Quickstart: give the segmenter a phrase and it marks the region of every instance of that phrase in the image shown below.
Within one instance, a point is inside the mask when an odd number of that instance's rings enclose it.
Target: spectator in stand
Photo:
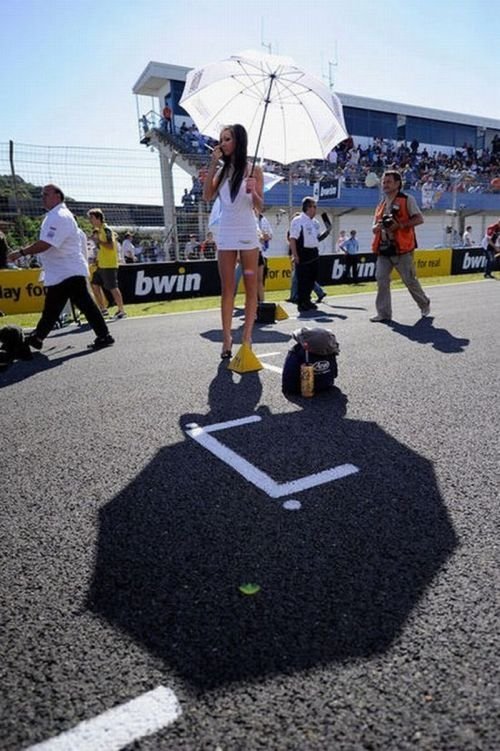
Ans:
[[[434,204],[434,199],[435,191],[433,181],[431,176],[425,178],[422,184],[421,190],[422,202],[422,209],[432,209]]]
[[[167,258],[167,254],[166,250],[165,243],[164,241],[157,243],[157,261],[158,263],[162,263],[166,262]]]
[[[119,264],[118,245],[116,235],[105,222],[104,214],[100,208],[93,208],[86,214],[97,233],[97,255],[96,259],[97,267],[91,279],[92,290],[103,315],[108,315],[106,298],[104,290],[110,293],[118,309],[114,319],[123,319],[127,315],[124,309],[122,296],[118,284],[118,270]]]
[[[187,259],[194,259],[199,257],[199,249],[197,254],[197,247],[199,248],[195,234],[191,234],[188,240],[185,245],[184,250],[184,257],[187,261]]]
[[[201,249],[203,258],[207,260],[213,260],[216,258],[217,248],[213,233],[208,230],[205,240],[202,244]]]
[[[349,282],[351,276],[353,284],[358,284],[358,261],[357,257],[359,253],[359,243],[356,236],[357,232],[354,229],[350,231],[350,237],[344,241],[341,248],[346,255],[345,264],[344,281]]]
[[[148,119],[145,114],[141,118],[141,123],[143,130],[143,134],[146,135],[150,128],[150,125]]]
[[[88,347],[96,350],[111,346],[114,342],[102,315],[90,294],[88,287],[88,266],[84,251],[85,241],[73,215],[66,207],[62,190],[54,184],[48,184],[42,188],[42,201],[47,213],[40,230],[40,239],[28,246],[9,255],[9,260],[16,261],[20,256],[37,255],[41,257],[44,273],[44,285],[47,289],[42,315],[35,329],[27,338],[28,344],[35,349],[41,350],[45,339],[56,324],[68,299],[83,312],[96,335],[96,340]]]
[[[182,196],[181,199],[182,204],[185,211],[191,211],[193,207],[193,197],[190,191],[189,192],[187,188],[185,188]]]
[[[0,269],[8,268],[7,255],[8,257],[9,250],[4,232],[0,231]]]
[[[191,199],[193,205],[197,205],[201,199],[203,191],[203,187],[201,182],[198,176],[192,176],[192,187],[190,191]]]
[[[126,232],[122,245],[122,250],[124,262],[127,264],[135,263],[136,259],[135,254],[135,248],[132,242],[132,236],[130,232]]]
[[[231,327],[234,301],[235,271],[238,254],[242,265],[245,290],[245,317],[242,337],[243,343],[251,346],[252,334],[257,308],[257,295],[258,239],[254,210],[263,211],[263,175],[260,167],[252,166],[248,161],[247,149],[248,137],[245,129],[240,123],[224,128],[220,135],[220,143],[213,149],[203,192],[203,199],[208,202],[218,196],[221,203],[221,212],[218,237],[218,259],[222,290],[221,311],[223,342],[221,357],[225,359],[232,357],[232,342]]]
[[[370,320],[374,322],[390,322],[392,318],[392,309],[390,287],[392,270],[395,268],[421,311],[422,317],[428,316],[430,312],[430,300],[425,294],[416,275],[413,253],[416,245],[415,227],[423,223],[424,219],[414,198],[401,192],[402,178],[397,171],[387,170],[382,177],[382,189],[385,197],[377,206],[374,217],[372,250],[377,254],[376,275],[377,286],[376,307],[377,313]]]
[[[343,247],[343,245],[347,238],[346,235],[346,230],[340,230],[339,235],[336,242],[335,248],[335,252],[338,253],[342,253],[344,252]]]
[[[485,237],[483,240],[483,247],[486,260],[486,264],[484,276],[486,278],[495,279],[492,273],[494,265],[497,249],[496,245],[500,237],[500,218],[497,222],[488,226],[486,232]]]
[[[169,105],[166,103],[163,109],[162,114],[162,120],[160,125],[161,129],[168,133],[172,133],[172,111]]]
[[[462,237],[462,243],[463,247],[472,247],[476,244],[475,243],[472,237],[472,227],[473,226],[470,225],[466,226],[466,227]]]

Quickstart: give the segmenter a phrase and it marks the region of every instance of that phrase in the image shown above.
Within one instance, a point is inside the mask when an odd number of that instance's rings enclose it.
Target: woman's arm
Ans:
[[[204,182],[202,199],[207,202],[212,200],[215,196],[217,192],[217,183],[216,179],[219,169],[219,163],[222,158],[222,151],[219,146],[216,146],[212,152],[211,158],[208,169],[207,175]]]
[[[262,210],[264,205],[263,196],[263,173],[261,167],[255,166],[251,177],[246,177],[246,188],[248,193],[252,193],[253,207],[260,213]]]

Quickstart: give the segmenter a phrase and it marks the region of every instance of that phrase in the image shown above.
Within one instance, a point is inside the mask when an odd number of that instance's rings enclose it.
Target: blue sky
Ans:
[[[321,0],[308,4],[291,0],[255,0],[251,2],[188,0],[161,5],[157,0],[78,0],[72,3],[65,0],[13,0],[3,6],[0,39],[4,67],[0,89],[0,143],[12,139],[20,143],[138,148],[135,99],[130,90],[149,60],[195,67],[245,49],[271,44],[273,53],[293,56],[297,63],[319,77],[328,77],[328,61],[336,62],[334,82],[337,91],[486,116],[500,120],[498,73],[500,66],[496,0],[450,2],[385,0],[381,2]]]

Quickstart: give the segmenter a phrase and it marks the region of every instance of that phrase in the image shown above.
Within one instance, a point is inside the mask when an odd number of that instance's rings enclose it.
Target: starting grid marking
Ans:
[[[123,704],[106,711],[92,719],[83,721],[72,729],[41,743],[29,747],[26,751],[119,751],[136,740],[155,733],[171,724],[181,716],[182,710],[175,693],[170,689],[163,686],[159,687]]]
[[[275,499],[302,491],[358,472],[359,468],[352,464],[344,464],[285,483],[278,483],[257,467],[209,434],[219,431],[261,421],[261,416],[253,415],[248,417],[202,427],[195,423],[186,426],[186,434],[222,461],[235,470],[245,479],[264,492],[270,497]]]

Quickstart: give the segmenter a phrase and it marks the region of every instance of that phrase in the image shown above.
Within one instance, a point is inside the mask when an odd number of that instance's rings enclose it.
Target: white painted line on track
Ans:
[[[159,687],[121,705],[108,710],[92,719],[83,721],[72,729],[41,743],[31,746],[25,751],[117,751],[145,736],[153,734],[174,722],[182,713],[179,701],[172,690],[163,686]]]
[[[278,356],[282,354],[281,352],[277,351],[275,352],[258,353],[260,354],[258,356],[260,360],[260,358],[267,357]]]
[[[243,418],[238,418],[233,420],[220,423],[216,423],[200,428],[197,423],[192,423],[186,426],[189,432],[194,431],[214,432],[247,424],[261,421],[261,417],[257,415],[254,415]]]
[[[208,433],[225,428],[262,420],[258,415],[239,420],[231,421],[233,423],[219,423],[215,425],[203,427],[193,424],[187,427],[186,433],[198,443],[237,472],[248,481],[272,498],[280,498],[286,495],[294,494],[299,492],[358,472],[359,468],[351,464],[345,464],[335,467],[285,483],[279,483],[275,481],[268,475],[212,436]]]

